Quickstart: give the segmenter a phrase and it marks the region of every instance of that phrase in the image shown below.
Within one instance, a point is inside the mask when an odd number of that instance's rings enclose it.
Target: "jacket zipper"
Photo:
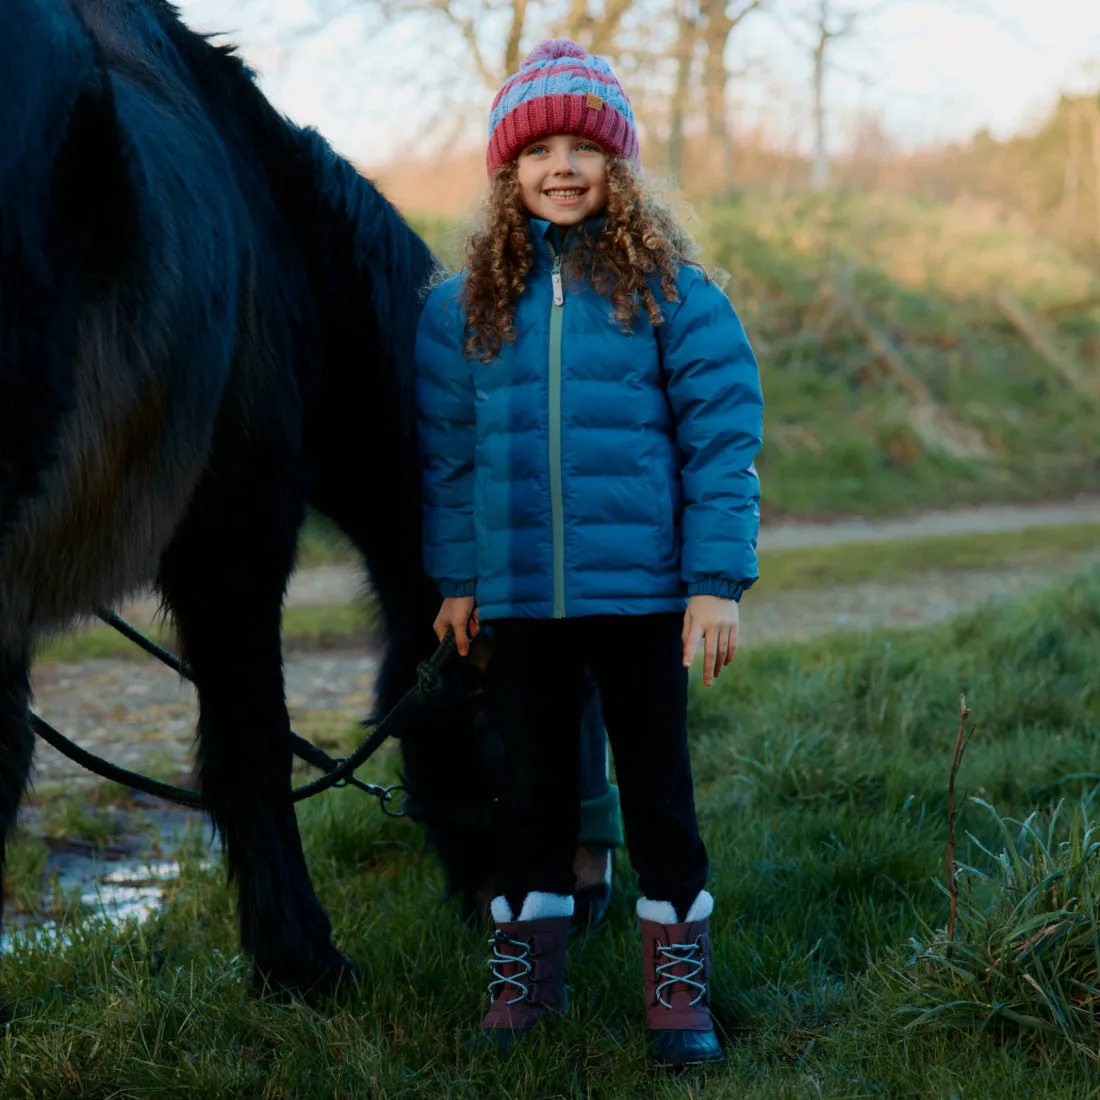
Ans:
[[[553,618],[565,618],[564,577],[564,534],[561,451],[562,324],[563,320],[564,298],[561,269],[561,255],[550,246],[553,263],[551,276],[553,295],[549,327],[549,451],[552,531],[553,581]]]

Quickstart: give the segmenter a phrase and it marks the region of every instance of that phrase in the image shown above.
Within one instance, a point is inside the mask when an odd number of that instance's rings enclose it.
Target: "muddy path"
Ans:
[[[762,527],[759,544],[762,549],[789,549],[955,535],[982,534],[1016,531],[1028,528],[1100,523],[1100,496],[1089,495],[1065,502],[1028,504],[993,504],[959,509],[930,511],[886,520],[868,520],[858,517],[839,517],[826,522],[782,522]]]
[[[75,664],[42,664],[32,671],[36,712],[79,744],[116,763],[131,769],[151,769],[154,774],[179,781],[189,778],[194,734],[198,711],[196,694],[192,685],[155,660],[140,658],[134,661],[114,659],[91,660]],[[317,711],[326,711],[336,721],[351,723],[365,716],[372,706],[377,658],[363,649],[340,652],[288,654],[284,673],[292,724]],[[68,786],[94,786],[101,782],[40,741],[36,754],[35,785],[42,786],[61,781]]]

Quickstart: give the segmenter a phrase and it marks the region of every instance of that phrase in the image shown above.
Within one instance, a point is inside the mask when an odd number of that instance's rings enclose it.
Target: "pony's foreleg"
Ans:
[[[6,845],[9,832],[14,824],[27,783],[33,756],[33,734],[29,721],[29,704],[30,694],[28,649],[22,645],[11,649],[0,643],[0,880],[6,860]]]
[[[331,943],[331,925],[311,886],[290,794],[292,754],[281,663],[280,628],[282,595],[291,569],[301,502],[288,466],[285,484],[280,479],[280,466],[269,454],[253,468],[238,458],[231,478],[214,477],[205,483],[162,562],[159,584],[176,621],[184,655],[191,666],[199,694],[198,754],[202,790],[226,846],[229,875],[238,886],[240,931],[244,948],[254,957],[257,980],[278,987],[326,990],[352,971],[352,965]]]

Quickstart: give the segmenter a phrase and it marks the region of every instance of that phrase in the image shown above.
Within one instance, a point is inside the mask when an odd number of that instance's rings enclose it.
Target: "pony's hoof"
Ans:
[[[475,889],[468,889],[462,890],[459,898],[460,912],[460,919],[465,927],[472,930],[481,926],[488,918],[492,899],[499,891],[492,885],[483,885]]]
[[[311,1002],[321,1001],[334,997],[342,997],[357,990],[366,981],[366,974],[362,968],[346,955],[334,951],[332,959],[317,967],[307,970],[302,968],[278,966],[266,967],[257,962],[253,967],[252,988],[254,996],[283,1002],[298,998]]]
[[[574,912],[570,925],[570,936],[574,937],[583,933],[601,922],[606,914],[612,895],[614,878],[614,850],[611,845],[591,844],[578,847],[574,864],[577,885],[574,894]]]
[[[601,922],[604,918],[611,899],[611,887],[603,883],[578,890],[574,896],[575,909],[570,921],[570,938],[582,935]]]

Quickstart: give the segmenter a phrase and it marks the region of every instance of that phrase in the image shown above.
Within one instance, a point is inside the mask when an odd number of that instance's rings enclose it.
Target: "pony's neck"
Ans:
[[[167,4],[161,4],[161,18],[230,150],[244,151],[241,160],[256,188],[254,201],[268,204],[294,254],[305,316],[311,335],[305,339],[302,386],[305,399],[304,441],[311,472],[311,502],[337,522],[361,549],[380,588],[392,593],[399,582],[420,589],[419,467],[416,450],[413,390],[413,351],[424,289],[436,265],[431,252],[382,194],[314,130],[296,127],[271,106],[240,59],[229,49],[216,46],[183,27]]]
[[[295,210],[292,229],[306,258],[319,329],[320,378],[306,418],[306,446],[314,472],[314,504],[336,521],[363,553],[380,593],[403,592],[417,603],[435,596],[423,588],[420,541],[420,471],[416,446],[413,354],[424,291],[436,265],[430,250],[377,189],[312,131],[297,131],[297,163],[304,156],[309,172],[298,195],[315,196],[316,206]],[[402,609],[386,608],[387,620]]]

